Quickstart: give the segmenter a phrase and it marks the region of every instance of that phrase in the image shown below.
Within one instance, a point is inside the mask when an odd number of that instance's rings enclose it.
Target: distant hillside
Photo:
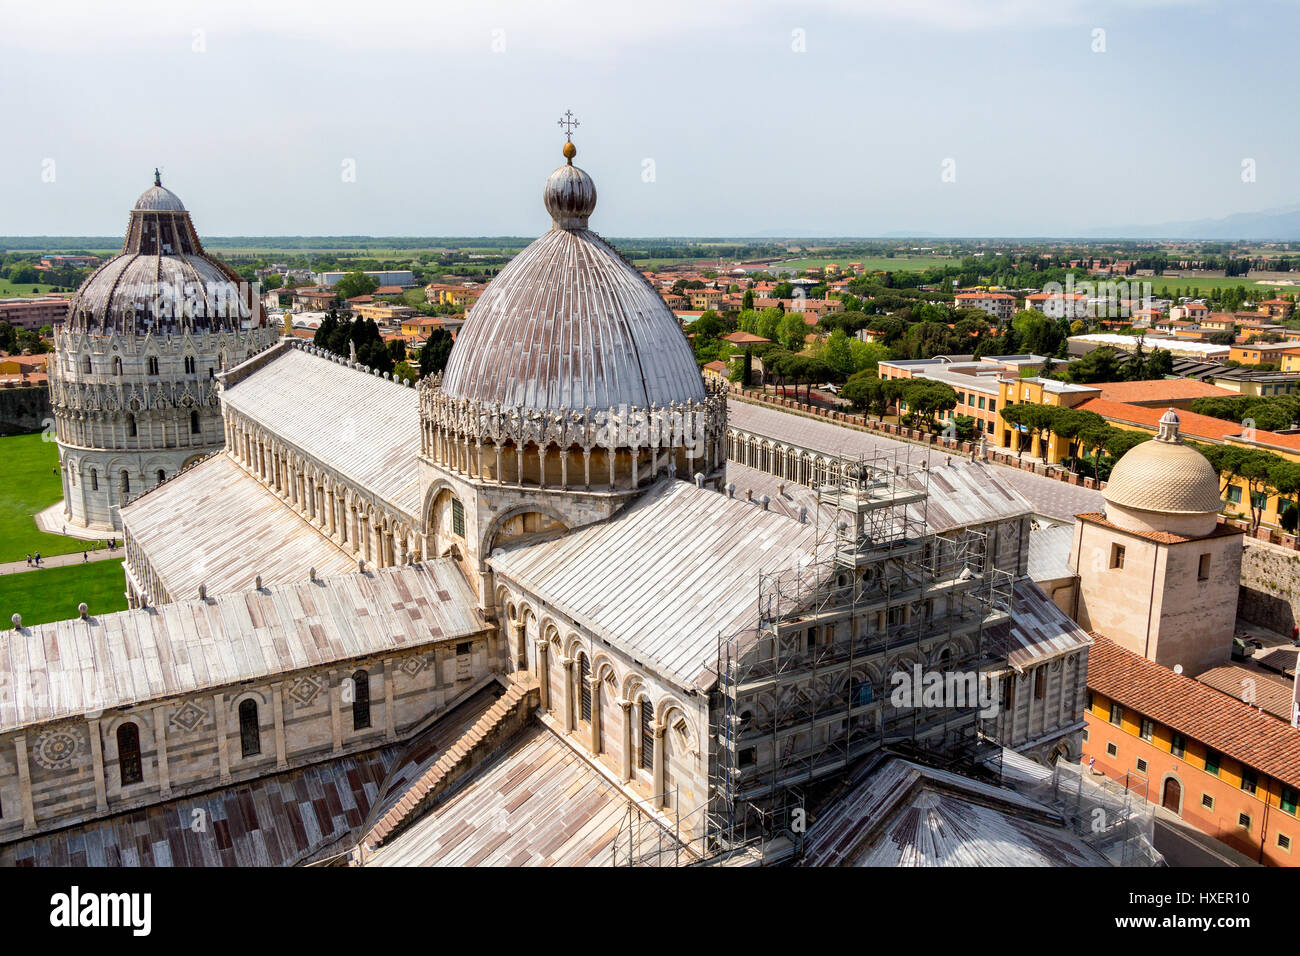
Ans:
[[[1127,226],[1086,231],[1083,235],[1088,237],[1211,240],[1300,241],[1300,205],[1248,213],[1240,213],[1222,218],[1169,222],[1146,226]]]

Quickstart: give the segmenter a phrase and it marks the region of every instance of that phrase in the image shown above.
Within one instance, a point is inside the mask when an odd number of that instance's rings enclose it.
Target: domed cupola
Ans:
[[[1119,527],[1140,532],[1168,532],[1193,538],[1210,533],[1217,525],[1217,515],[1223,506],[1218,475],[1204,455],[1182,441],[1179,431],[1180,419],[1171,407],[1160,420],[1158,433],[1154,439],[1135,446],[1122,456],[1115,466],[1103,494],[1107,519]]]
[[[692,349],[674,314],[645,277],[587,225],[597,202],[592,176],[572,164],[576,149],[570,140],[564,147],[566,162],[547,178],[542,198],[553,222],[551,230],[523,250],[493,280],[469,312],[440,379],[421,382],[426,456],[441,468],[496,484],[531,485],[557,491],[599,491],[625,495],[665,474],[713,476],[723,465],[726,415],[725,386],[706,390]]]
[[[611,246],[588,228],[588,219],[595,207],[596,189],[589,174],[571,164],[576,151],[570,141],[564,150],[568,163],[550,174],[543,197],[553,221],[553,229],[519,253],[495,279],[470,311],[450,355],[441,387],[444,395],[531,410],[638,407],[704,400],[704,385],[691,348],[674,314],[649,282]]]
[[[221,262],[205,254],[187,210],[177,195],[164,187],[156,170],[154,184],[141,195],[132,208],[122,251],[99,267],[79,288],[71,303],[66,327],[74,332],[138,334],[190,330],[240,329],[257,315],[257,299],[238,274]]]

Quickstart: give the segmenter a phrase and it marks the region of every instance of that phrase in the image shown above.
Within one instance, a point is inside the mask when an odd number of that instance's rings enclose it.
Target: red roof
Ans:
[[[737,345],[742,345],[767,343],[772,340],[766,338],[742,331],[736,331],[725,336],[724,340]]]
[[[1300,789],[1300,732],[1286,723],[1235,698],[1128,651],[1102,635],[1094,634],[1095,643],[1088,653],[1087,687],[1269,776]]]
[[[1100,389],[1102,399],[1119,402],[1138,403],[1184,401],[1193,399],[1214,397],[1233,398],[1237,393],[1214,385],[1191,379],[1154,379],[1156,380],[1102,383],[1093,386]]]
[[[1137,425],[1154,433],[1158,431],[1159,421],[1166,409],[1159,406],[1141,406],[1100,398],[1094,398],[1081,403],[1077,408],[1094,412],[1109,420]],[[1232,422],[1179,409],[1180,433],[1189,438],[1223,442],[1227,437],[1241,434],[1242,425]]]

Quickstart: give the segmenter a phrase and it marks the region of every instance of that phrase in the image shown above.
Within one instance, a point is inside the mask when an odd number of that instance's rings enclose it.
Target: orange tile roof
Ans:
[[[1095,642],[1089,652],[1087,675],[1088,688],[1165,725],[1291,787],[1300,788],[1300,731],[1272,716],[1260,713],[1240,700],[1126,650],[1104,636],[1094,633]]]
[[[1099,398],[1094,398],[1081,403],[1078,408],[1094,412],[1109,420],[1136,425],[1155,433],[1158,429],[1159,421],[1166,409],[1158,406],[1141,406]],[[1227,437],[1242,433],[1242,426],[1236,423],[1179,409],[1180,432],[1188,438],[1223,442]]]
[[[724,340],[734,344],[741,345],[767,343],[772,340],[766,338],[742,331],[737,331],[724,336]]]
[[[1100,398],[1112,401],[1133,403],[1164,402],[1216,397],[1233,398],[1237,393],[1214,385],[1191,379],[1180,378],[1139,381],[1100,383],[1095,386],[1101,390]]]

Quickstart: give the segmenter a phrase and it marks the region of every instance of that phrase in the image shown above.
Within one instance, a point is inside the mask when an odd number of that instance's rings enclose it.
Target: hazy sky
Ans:
[[[958,235],[1061,235],[1092,228],[1203,218],[1293,205],[1300,201],[1296,66],[1300,8],[1282,0],[1116,0],[879,0],[579,2],[371,2],[7,0],[0,18],[0,88],[5,92],[0,155],[0,234],[121,234],[130,205],[159,165],[205,235],[534,235],[549,226],[539,195],[564,141],[555,121],[566,108],[579,116],[577,163],[593,175],[600,195],[592,227],[607,235],[875,235],[897,231]],[[1243,182],[1243,160],[1253,160],[1255,182]]]

